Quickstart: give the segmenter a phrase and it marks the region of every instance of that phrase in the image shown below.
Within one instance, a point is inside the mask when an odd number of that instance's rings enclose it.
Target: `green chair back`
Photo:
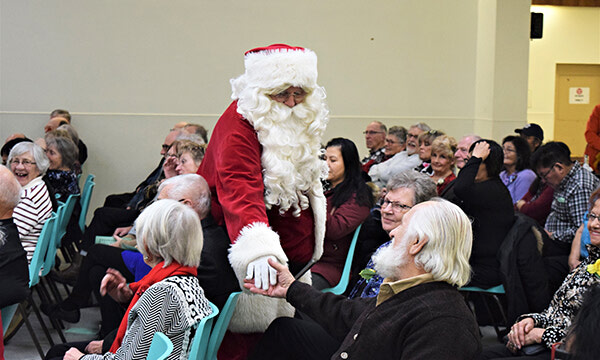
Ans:
[[[214,304],[210,303],[212,309],[212,313],[201,320],[197,327],[188,359],[191,360],[203,360],[207,358],[205,356],[207,351],[208,343],[214,318],[219,314],[219,310]]]
[[[171,341],[164,333],[160,332],[156,332],[153,337],[146,360],[163,360],[167,358],[171,354],[173,350],[173,345]]]
[[[362,224],[356,228],[349,248],[346,260],[339,283],[334,287],[321,290],[324,292],[330,292],[339,295],[343,294],[345,292],[349,282],[351,268],[356,246],[358,238]]]
[[[209,340],[206,358],[208,360],[217,360],[217,353],[234,312],[240,292],[233,292],[229,297],[222,309],[221,313],[217,319]]]

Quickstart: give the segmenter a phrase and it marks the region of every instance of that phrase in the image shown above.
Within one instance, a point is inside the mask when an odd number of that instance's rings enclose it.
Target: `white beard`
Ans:
[[[402,278],[401,273],[401,268],[408,263],[409,259],[407,256],[408,242],[403,238],[400,243],[395,247],[391,244],[384,248],[377,251],[372,258],[375,270],[382,278],[391,278],[397,280]]]
[[[254,127],[257,132],[258,139],[263,148],[261,159],[263,170],[263,180],[265,188],[264,198],[267,210],[274,206],[279,206],[279,212],[283,213],[291,208],[295,216],[300,216],[300,211],[309,208],[308,194],[318,194],[322,191],[320,179],[327,176],[328,169],[326,163],[320,159],[321,149],[321,138],[327,124],[327,110],[321,98],[309,99],[312,94],[307,97],[304,102],[291,108],[281,103],[271,100],[265,94],[255,94],[254,101],[247,99],[239,99],[238,104],[238,112],[246,118]]]

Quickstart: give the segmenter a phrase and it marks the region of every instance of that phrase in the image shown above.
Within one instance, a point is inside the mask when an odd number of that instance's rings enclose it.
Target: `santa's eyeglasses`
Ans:
[[[275,100],[279,102],[286,102],[292,95],[294,98],[295,102],[300,102],[304,100],[307,94],[304,90],[299,90],[292,93],[286,90],[277,94],[271,95],[269,96]]]

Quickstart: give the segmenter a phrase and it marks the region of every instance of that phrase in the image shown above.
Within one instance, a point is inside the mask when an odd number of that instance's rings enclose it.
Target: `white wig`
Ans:
[[[137,229],[138,249],[143,255],[162,258],[167,266],[174,261],[185,266],[199,267],[201,252],[203,245],[203,232],[198,214],[192,209],[175,200],[165,199],[156,202],[146,208],[137,219]]]

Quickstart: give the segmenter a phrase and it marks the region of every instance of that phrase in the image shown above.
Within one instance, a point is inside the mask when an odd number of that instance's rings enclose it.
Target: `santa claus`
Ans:
[[[320,158],[321,139],[328,120],[324,89],[317,85],[317,56],[309,49],[278,44],[248,51],[245,55],[245,74],[231,80],[233,101],[216,124],[203,161],[198,171],[207,181],[212,191],[212,215],[217,223],[225,227],[230,240],[229,262],[242,289],[243,279],[253,279],[256,285],[265,289],[277,282],[276,271],[268,264],[267,259],[274,258],[298,272],[309,262],[321,258],[325,230],[326,204],[320,179],[327,171],[326,165]],[[246,291],[240,296],[229,330],[241,333],[263,332],[275,317],[293,315],[293,308],[284,301],[255,295]],[[308,273],[302,277],[302,281],[310,282]]]

